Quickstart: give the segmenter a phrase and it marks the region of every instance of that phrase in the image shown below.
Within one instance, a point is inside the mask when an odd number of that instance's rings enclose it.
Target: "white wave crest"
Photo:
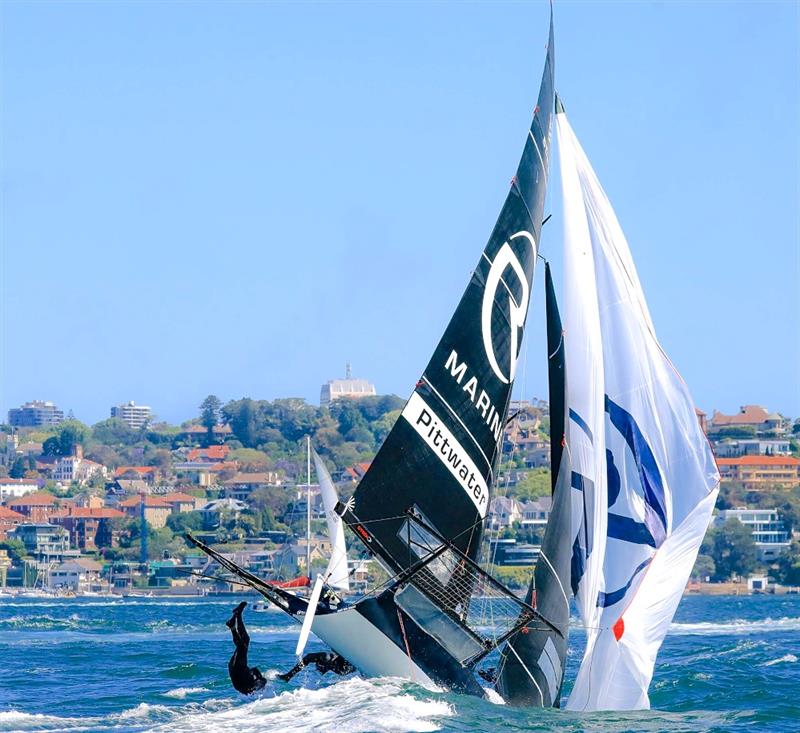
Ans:
[[[13,710],[0,712],[0,730],[10,733],[15,733],[21,731],[41,730],[54,725],[60,726],[80,723],[82,719],[76,718],[61,718],[54,716],[39,714],[34,714]]]
[[[190,695],[196,694],[208,691],[208,688],[202,687],[178,687],[163,693],[163,696],[178,699],[183,699]]]
[[[793,654],[787,654],[779,658],[766,662],[761,666],[770,666],[782,663],[795,663],[798,661],[798,657]]]
[[[260,733],[265,730],[279,730],[287,733],[312,730],[322,733],[348,733],[426,732],[440,729],[436,719],[455,715],[452,707],[444,701],[431,699],[419,699],[408,692],[409,686],[393,680],[368,680],[354,678],[317,690],[299,689],[269,698],[265,697],[225,710],[186,715],[153,729],[161,733]]]
[[[681,623],[673,622],[670,626],[670,634],[677,635],[734,635],[763,634],[781,631],[795,631],[800,630],[800,617],[784,617],[774,620],[770,618],[754,620],[736,619],[725,622],[711,622]]]

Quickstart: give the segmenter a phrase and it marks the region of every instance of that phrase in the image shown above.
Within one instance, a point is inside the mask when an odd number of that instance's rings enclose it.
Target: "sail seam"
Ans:
[[[475,437],[460,417],[447,401],[429,380],[426,376],[423,375],[422,379],[433,391],[437,395],[444,405],[458,421],[459,423],[473,441],[483,457],[487,464],[489,471],[490,480],[493,481],[494,479],[491,463],[479,443]]]

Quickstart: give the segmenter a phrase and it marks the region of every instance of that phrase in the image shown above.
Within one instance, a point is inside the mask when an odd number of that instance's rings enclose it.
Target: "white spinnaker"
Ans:
[[[649,708],[648,689],[658,651],[679,602],[709,522],[716,497],[719,477],[710,447],[701,430],[688,389],[658,343],[627,242],[609,202],[563,112],[556,123],[563,176],[571,185],[564,185],[565,253],[585,252],[586,239],[574,237],[575,221],[587,227],[596,281],[595,294],[602,343],[605,402],[605,447],[603,458],[607,478],[608,498],[602,592],[598,597],[599,629],[589,631],[586,653],[566,707],[577,710]],[[570,406],[574,381],[581,379],[567,349]],[[586,295],[570,291],[568,281],[565,287],[566,302]]]
[[[572,157],[572,148],[559,146],[559,151],[564,207],[565,236],[571,244],[564,252],[564,285],[566,296],[562,318],[566,365],[566,392],[568,396],[568,414],[565,426],[565,448],[560,471],[570,471],[572,491],[572,536],[575,540],[573,564],[573,588],[577,579],[576,603],[588,635],[599,625],[599,611],[596,601],[602,589],[602,567],[605,548],[607,495],[605,457],[604,404],[604,369],[599,316],[597,306],[596,281],[589,228],[585,215],[575,203],[580,197],[580,184]],[[563,115],[556,115],[557,130]]]
[[[342,520],[335,511],[338,498],[335,486],[325,464],[315,450],[312,451],[313,458],[318,480],[328,527],[329,536],[332,548],[331,555],[324,577],[329,586],[345,591],[349,591],[349,573],[345,537]]]

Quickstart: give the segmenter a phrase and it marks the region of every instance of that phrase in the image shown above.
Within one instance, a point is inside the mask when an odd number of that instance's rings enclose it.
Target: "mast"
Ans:
[[[306,573],[309,579],[311,578],[311,550],[310,546],[311,534],[311,457],[310,436],[307,436],[307,497],[307,529],[306,538],[307,542],[306,555]]]

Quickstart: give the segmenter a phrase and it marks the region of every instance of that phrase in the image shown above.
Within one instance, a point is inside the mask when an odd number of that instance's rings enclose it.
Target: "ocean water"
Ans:
[[[376,731],[687,731],[800,731],[800,597],[685,597],[661,651],[651,689],[652,711],[576,715],[558,710],[523,710],[483,700],[426,689],[399,679],[337,678],[306,669],[289,684],[274,680],[257,697],[245,698],[231,689],[227,676],[227,661],[233,649],[224,622],[238,599],[0,599],[0,731],[54,731],[195,733],[285,731],[334,731],[338,733]],[[252,634],[251,659],[269,677],[292,666],[297,626],[278,612],[247,612],[245,617]],[[567,670],[567,694],[581,653],[583,631],[575,624]]]

